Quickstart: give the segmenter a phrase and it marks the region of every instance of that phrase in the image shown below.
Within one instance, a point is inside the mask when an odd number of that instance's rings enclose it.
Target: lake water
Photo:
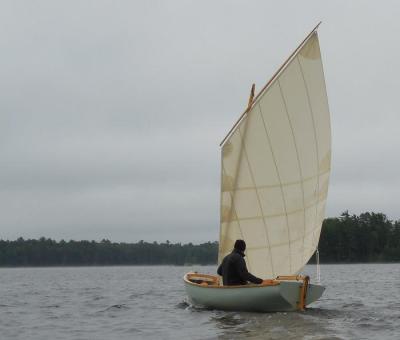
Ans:
[[[321,265],[322,282],[327,288],[322,298],[311,306],[306,312],[274,313],[269,314],[219,311],[197,308],[186,303],[182,277],[185,272],[192,270],[215,273],[215,266],[197,267],[152,266],[52,268],[0,268],[0,339],[151,339],[375,339],[400,339],[400,264],[363,264],[359,265]],[[305,271],[315,278],[315,266],[307,266]]]

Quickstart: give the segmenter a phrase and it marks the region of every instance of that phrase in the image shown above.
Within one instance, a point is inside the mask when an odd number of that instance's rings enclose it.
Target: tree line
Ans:
[[[100,242],[90,241],[57,241],[43,237],[37,240],[20,238],[14,241],[0,240],[0,266],[55,266],[100,265],[150,265],[163,264],[176,265],[199,264],[204,265],[217,263],[218,242],[208,242],[197,245],[165,242],[161,243],[140,241],[136,243],[116,243],[105,239]],[[328,218],[323,223],[319,245],[320,259],[322,263],[382,262],[400,262],[400,221],[390,221],[383,213],[364,213],[357,216],[346,212],[337,218]],[[314,263],[314,257],[309,261]]]
[[[43,237],[37,240],[33,239],[24,240],[23,237],[13,241],[0,240],[0,266],[62,266],[111,265],[143,265],[170,264],[174,265],[197,264],[205,265],[210,264],[214,264],[217,262],[218,242],[209,242],[197,245],[191,244],[171,243],[168,241],[161,243],[154,242],[150,243],[142,241],[135,243],[116,243],[105,239],[100,242],[90,241],[77,241],[71,240],[67,242],[63,240],[58,242],[54,240]]]
[[[324,221],[319,244],[320,260],[324,263],[385,262],[400,262],[400,220],[396,221],[390,221],[383,213],[371,213],[367,212],[359,215],[350,215],[347,211],[337,218],[329,218]]]

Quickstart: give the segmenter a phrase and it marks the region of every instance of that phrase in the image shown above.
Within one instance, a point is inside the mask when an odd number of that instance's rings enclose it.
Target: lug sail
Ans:
[[[315,28],[274,77],[255,99],[251,107],[235,126],[223,142],[221,150],[222,169],[221,180],[220,233],[219,262],[230,252],[236,239],[243,239],[247,242],[246,259],[249,270],[254,274],[263,278],[272,278],[278,275],[289,275],[298,273],[310,259],[318,245],[322,222],[324,218],[330,171],[331,147],[330,117],[317,32]]]

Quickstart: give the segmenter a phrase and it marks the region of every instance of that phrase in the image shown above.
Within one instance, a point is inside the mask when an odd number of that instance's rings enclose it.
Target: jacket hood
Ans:
[[[245,253],[240,250],[236,249],[233,249],[232,253],[237,253],[243,257],[247,256],[245,254]]]

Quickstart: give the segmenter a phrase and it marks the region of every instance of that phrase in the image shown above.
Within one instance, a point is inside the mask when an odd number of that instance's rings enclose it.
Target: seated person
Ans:
[[[217,273],[222,276],[223,280],[223,285],[245,285],[248,281],[257,284],[263,283],[262,279],[256,277],[248,272],[244,257],[245,256],[244,252],[246,248],[246,244],[244,240],[236,240],[233,251],[228,255],[224,258],[222,262],[218,268]]]

